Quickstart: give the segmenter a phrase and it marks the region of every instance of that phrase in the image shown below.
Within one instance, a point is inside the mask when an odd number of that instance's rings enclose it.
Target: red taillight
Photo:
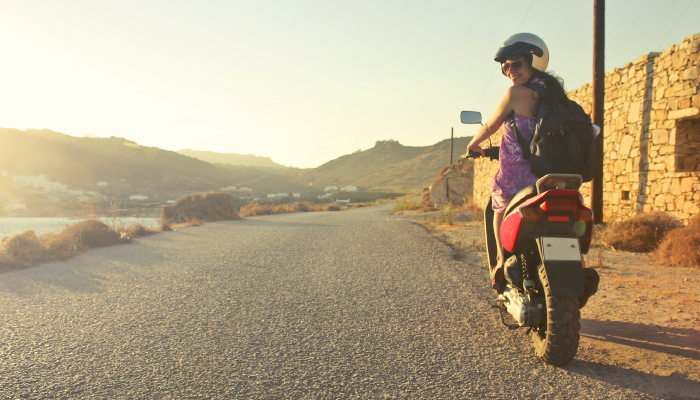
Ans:
[[[578,201],[570,199],[555,199],[557,198],[547,200],[540,205],[541,209],[546,212],[557,212],[572,213],[577,211],[578,207]]]
[[[576,219],[579,221],[589,223],[587,222],[591,222],[592,218],[592,213],[590,209],[584,208],[580,208],[577,213]]]

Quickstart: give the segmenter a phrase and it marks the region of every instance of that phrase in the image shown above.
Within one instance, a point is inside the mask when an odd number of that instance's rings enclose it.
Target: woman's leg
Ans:
[[[497,267],[502,267],[504,263],[504,254],[503,249],[501,243],[500,234],[500,230],[504,217],[504,212],[495,212],[493,221],[494,225],[494,232],[498,251],[497,254]]]

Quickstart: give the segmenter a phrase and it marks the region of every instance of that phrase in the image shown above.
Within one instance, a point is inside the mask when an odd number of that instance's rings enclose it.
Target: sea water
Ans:
[[[53,232],[60,232],[68,226],[80,222],[82,219],[72,218],[50,217],[4,217],[0,219],[0,240],[10,236],[21,231],[34,230],[37,235]],[[159,226],[159,219],[155,218],[121,217],[102,217],[100,220],[111,227],[128,226],[135,223],[139,223],[148,228],[155,228]]]

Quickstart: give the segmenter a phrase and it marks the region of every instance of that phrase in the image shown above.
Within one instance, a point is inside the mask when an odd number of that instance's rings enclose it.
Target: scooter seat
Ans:
[[[515,195],[508,205],[506,209],[505,216],[511,213],[511,211],[527,200],[537,195],[538,193],[537,188],[535,184],[533,184],[524,188]]]

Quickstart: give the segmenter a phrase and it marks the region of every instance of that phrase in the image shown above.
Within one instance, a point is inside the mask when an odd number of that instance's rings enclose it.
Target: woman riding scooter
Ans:
[[[494,212],[494,230],[498,252],[497,265],[494,269],[491,278],[495,289],[503,282],[504,253],[500,240],[500,228],[508,204],[520,190],[535,183],[538,177],[532,173],[530,164],[523,156],[523,151],[508,120],[513,120],[523,138],[529,144],[535,132],[536,118],[541,102],[564,101],[568,100],[561,78],[545,72],[549,59],[548,49],[544,41],[534,34],[526,33],[519,33],[508,38],[500,47],[494,59],[500,63],[502,73],[511,80],[511,86],[506,92],[490,118],[475,135],[468,146],[468,150],[479,152],[484,157],[484,150],[478,145],[495,133],[502,126],[503,134],[499,152],[499,169],[491,183],[492,192],[492,205]],[[541,93],[523,86],[529,83],[540,84],[545,88]]]

